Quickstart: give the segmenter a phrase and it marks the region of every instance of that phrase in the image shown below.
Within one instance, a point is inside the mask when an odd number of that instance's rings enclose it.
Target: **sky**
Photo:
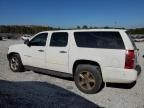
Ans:
[[[120,27],[132,28],[137,27],[144,27],[144,0],[0,0],[0,25],[40,25],[58,27],[75,27],[79,25],[82,26],[84,25],[101,27],[105,26]]]

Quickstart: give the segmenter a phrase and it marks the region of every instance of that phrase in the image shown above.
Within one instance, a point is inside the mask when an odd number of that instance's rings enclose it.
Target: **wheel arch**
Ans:
[[[72,69],[73,75],[74,77],[75,71],[76,69],[79,64],[89,64],[97,66],[99,66],[100,70],[100,73],[103,79],[103,77],[101,69],[101,65],[97,62],[90,60],[86,60],[80,59],[82,60],[76,60],[73,65]]]
[[[7,54],[7,59],[9,60],[12,55],[14,54],[18,54],[20,57],[20,54],[16,52],[9,52],[11,53]]]

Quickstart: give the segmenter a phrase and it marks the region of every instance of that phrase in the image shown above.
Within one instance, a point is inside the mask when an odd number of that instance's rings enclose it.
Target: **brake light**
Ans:
[[[134,68],[134,64],[135,54],[134,50],[127,50],[126,52],[125,65],[125,69],[133,69]]]

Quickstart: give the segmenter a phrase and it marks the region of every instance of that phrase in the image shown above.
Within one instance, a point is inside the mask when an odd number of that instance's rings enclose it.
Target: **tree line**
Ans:
[[[12,33],[27,34],[34,34],[42,31],[51,30],[55,30],[60,28],[56,28],[44,26],[26,26],[14,25],[10,26],[12,25],[1,25],[0,28],[0,33]]]
[[[134,29],[129,29],[130,33],[133,34],[144,34],[144,28],[138,28]]]
[[[27,34],[33,34],[37,33],[41,31],[54,30],[60,30],[63,28],[58,28],[47,26],[30,26],[16,25],[0,25],[0,33],[12,33]],[[144,28],[138,28],[134,29],[129,29],[129,32],[132,34],[144,34]],[[94,29],[101,28],[99,27],[91,27],[93,26],[88,27],[87,25],[82,25],[84,26],[78,26],[75,28],[70,28],[73,29]],[[102,28],[109,29],[114,27],[110,27],[106,26],[107,27],[101,27]],[[119,28],[122,29],[126,29],[124,28]]]

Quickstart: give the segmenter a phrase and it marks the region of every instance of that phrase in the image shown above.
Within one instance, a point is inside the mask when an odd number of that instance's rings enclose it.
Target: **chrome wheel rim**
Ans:
[[[19,65],[18,60],[16,57],[12,57],[10,63],[11,69],[13,70],[17,70]]]
[[[96,83],[94,75],[90,72],[88,71],[84,71],[80,73],[78,77],[78,82],[80,87],[85,90],[91,90],[95,87]]]

